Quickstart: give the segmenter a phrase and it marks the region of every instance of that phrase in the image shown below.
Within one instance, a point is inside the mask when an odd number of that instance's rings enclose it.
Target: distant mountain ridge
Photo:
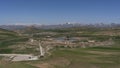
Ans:
[[[68,23],[64,24],[52,25],[36,25],[38,24],[34,25],[0,25],[0,28],[10,30],[20,30],[25,29],[29,27],[33,27],[39,29],[53,29],[66,28],[79,27],[85,27],[89,28],[87,27],[101,28],[120,28],[120,24],[110,23],[112,24],[88,24],[84,25],[80,24],[73,24]]]

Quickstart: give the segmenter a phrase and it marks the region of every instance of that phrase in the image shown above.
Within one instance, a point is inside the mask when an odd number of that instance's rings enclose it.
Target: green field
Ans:
[[[0,57],[0,68],[38,68],[36,67],[43,68],[120,68],[120,36],[118,35],[111,36],[109,35],[98,35],[96,34],[103,31],[91,30],[93,31],[84,30],[84,29],[80,31],[83,33],[73,33],[75,32],[79,32],[80,30],[78,29],[64,29],[62,30],[51,30],[51,32],[56,32],[58,33],[54,36],[50,36],[53,37],[62,37],[66,36],[75,37],[85,37],[92,40],[101,41],[105,41],[110,39],[111,38],[115,43],[115,44],[110,46],[96,47],[78,48],[69,48],[59,47],[55,48],[52,50],[50,52],[51,55],[47,55],[43,58],[37,61],[19,62],[11,62],[1,61],[3,60],[2,58],[4,57]],[[39,53],[34,49],[37,47],[31,48],[25,48],[22,50],[20,50],[20,47],[15,47],[20,45],[22,47],[23,45],[27,45],[24,43],[29,40],[27,39],[30,37],[20,36],[16,33],[11,31],[3,30],[1,28],[0,33],[0,52],[1,54],[8,53],[19,53],[24,54],[22,53],[31,54]],[[35,38],[44,38],[44,36],[38,35],[38,36],[36,37],[32,36]],[[10,48],[10,46],[15,46],[12,48]],[[48,32],[47,29],[46,32]],[[80,42],[79,39],[78,42]],[[45,32],[44,30],[43,32]],[[71,30],[73,31],[70,31]]]
[[[17,63],[19,62],[15,63],[8,63],[0,64],[0,68],[37,68],[37,67],[29,65],[24,63],[19,63],[21,62]]]
[[[51,51],[52,55],[46,57],[37,61],[21,62],[15,62],[17,63],[13,62],[9,63],[8,61],[8,63],[4,63],[0,64],[0,68],[37,68],[37,66],[35,67],[36,64],[39,65],[48,63],[46,64],[50,66],[48,67],[44,67],[47,68],[120,68],[120,48],[106,47],[92,47],[90,48],[70,48],[72,49],[66,48],[57,48]]]
[[[96,47],[92,48],[88,48],[84,49],[80,48],[68,49],[62,49],[60,48],[53,51],[51,56],[48,58],[44,60],[44,62],[49,63],[49,64],[54,66],[56,68],[120,68],[120,48],[107,48],[99,47]]]

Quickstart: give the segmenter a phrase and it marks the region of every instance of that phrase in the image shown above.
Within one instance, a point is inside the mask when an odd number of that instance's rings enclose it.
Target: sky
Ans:
[[[63,24],[67,22],[74,23],[88,24],[101,23],[109,24],[110,23],[120,23],[120,0],[0,0],[0,25],[7,24]]]

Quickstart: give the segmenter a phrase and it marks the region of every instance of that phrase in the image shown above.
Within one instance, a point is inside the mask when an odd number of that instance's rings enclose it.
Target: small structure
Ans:
[[[34,41],[34,39],[30,38],[30,42],[33,43]]]
[[[94,40],[88,40],[89,43],[94,43],[96,41]]]

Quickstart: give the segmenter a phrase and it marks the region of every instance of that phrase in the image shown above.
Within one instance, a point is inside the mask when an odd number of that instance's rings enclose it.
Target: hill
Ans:
[[[23,42],[29,40],[25,37],[19,36],[19,34],[15,32],[3,29],[0,29],[0,53],[9,53],[13,50],[15,49],[10,48],[8,47],[14,45],[20,42]]]

